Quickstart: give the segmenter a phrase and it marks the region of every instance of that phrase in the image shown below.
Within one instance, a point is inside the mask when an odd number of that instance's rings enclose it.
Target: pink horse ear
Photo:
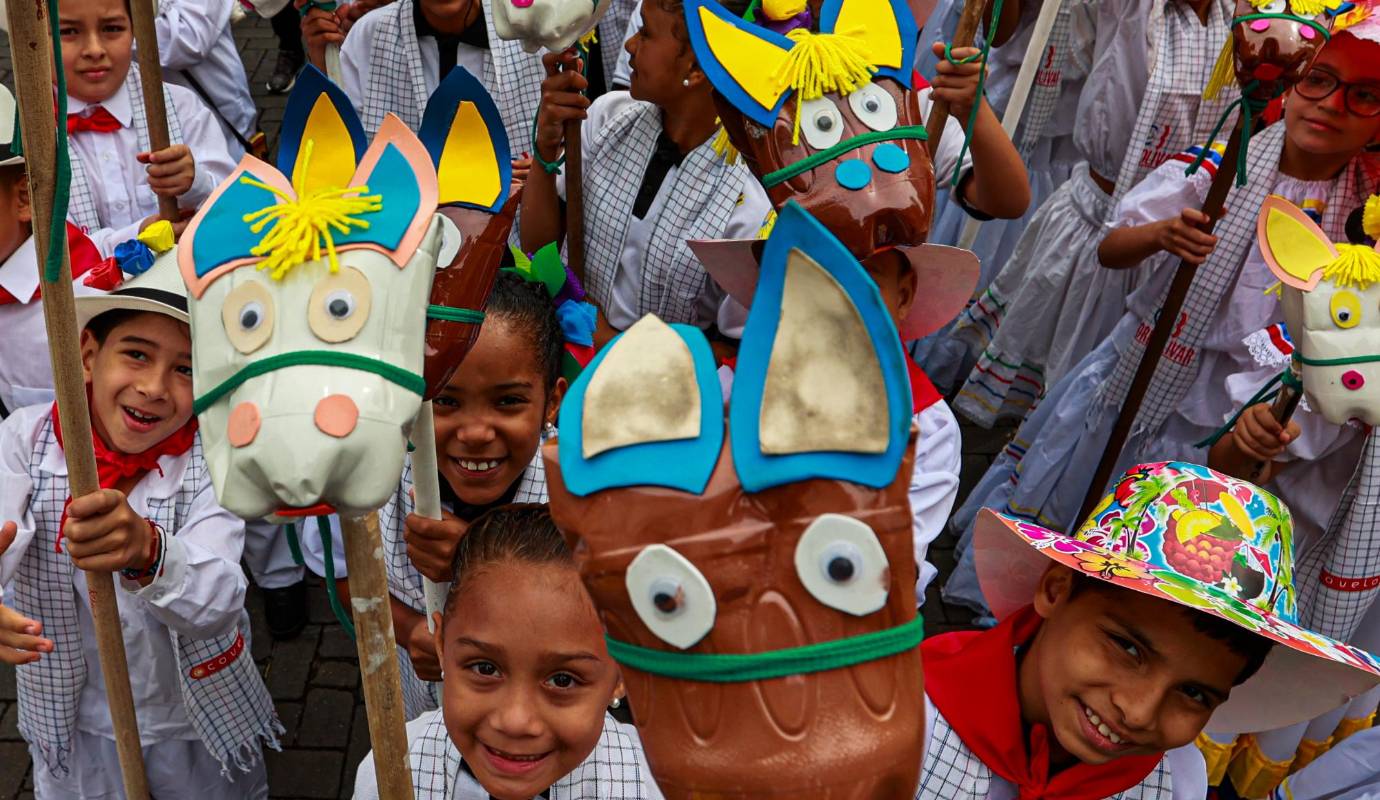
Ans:
[[[1290,202],[1272,194],[1264,201],[1257,219],[1257,235],[1262,254],[1275,276],[1284,284],[1303,291],[1311,291],[1320,281],[1324,268],[1339,257],[1339,252],[1330,239],[1307,214]]]

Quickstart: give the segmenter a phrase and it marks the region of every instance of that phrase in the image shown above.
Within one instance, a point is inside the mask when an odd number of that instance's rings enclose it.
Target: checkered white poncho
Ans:
[[[929,738],[919,786],[914,800],[986,800],[990,795],[994,779],[991,769],[971,752],[940,712],[936,708],[934,722],[928,733]],[[1106,800],[1173,800],[1173,781],[1166,760],[1162,760],[1146,779],[1139,784]]]
[[[711,138],[690,152],[681,162],[650,235],[642,265],[642,280],[636,315],[655,314],[666,323],[687,323],[707,327],[713,320],[700,319],[697,309],[710,285],[706,271],[687,246],[687,240],[722,238],[751,174],[742,163],[730,165],[714,151]],[[633,207],[661,131],[661,112],[654,104],[633,101],[597,131],[586,130],[585,137],[595,137],[590,158],[584,160],[586,276],[585,287],[597,305],[607,308],[633,216]]]
[[[365,130],[372,135],[378,128],[387,112],[395,114],[413,130],[417,130],[429,96],[436,87],[428,84],[423,73],[420,48],[414,24],[414,0],[399,0],[371,13],[387,15],[379,27],[359,113]],[[540,102],[541,82],[546,77],[540,54],[527,54],[519,42],[503,40],[491,33],[495,30],[490,0],[484,0],[482,4],[489,36],[489,54],[483,75],[477,76],[497,105],[514,154],[530,149],[522,143],[531,142],[533,120]]]
[[[1367,437],[1360,461],[1325,532],[1301,557],[1296,574],[1301,622],[1308,629],[1342,641],[1350,641],[1380,594],[1380,501],[1380,439],[1373,430]]]
[[[593,752],[571,772],[550,787],[549,800],[642,800],[650,796],[645,786],[652,778],[643,771],[638,754],[641,745],[607,713],[602,734]],[[460,753],[448,736],[442,714],[437,710],[426,725],[423,734],[410,743],[410,760],[416,800],[489,800],[490,796],[463,767]]]
[[[56,776],[67,776],[80,696],[88,676],[82,650],[78,600],[73,584],[73,562],[57,544],[57,533],[68,494],[67,477],[48,474],[38,467],[57,445],[50,417],[36,430],[34,451],[29,459],[33,492],[29,506],[37,533],[22,559],[14,579],[12,607],[19,613],[42,622],[45,635],[54,642],[54,650],[35,663],[18,666],[19,731],[41,753],[47,768]],[[168,630],[176,652],[183,700],[191,725],[228,777],[231,764],[246,773],[260,757],[260,740],[277,750],[277,736],[284,732],[269,695],[249,652],[249,622],[244,614],[236,631],[220,637],[197,640]],[[197,494],[210,485],[199,436],[188,459],[179,490],[170,499],[149,498],[149,517],[170,535],[177,536]],[[205,664],[217,664],[214,670],[195,669]]]
[[[68,144],[71,167],[70,198],[67,218],[85,231],[93,231],[108,227],[116,227],[112,221],[101,219],[84,165],[77,150]],[[140,74],[137,64],[131,64],[124,84],[129,92],[133,118],[133,125],[141,151],[151,150],[148,134],[148,123]],[[165,91],[164,100],[170,143],[182,142],[182,130],[177,112],[169,94]]]

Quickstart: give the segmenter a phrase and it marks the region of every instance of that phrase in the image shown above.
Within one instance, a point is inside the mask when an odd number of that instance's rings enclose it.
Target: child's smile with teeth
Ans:
[[[1108,727],[1106,723],[1102,721],[1096,713],[1086,706],[1083,709],[1085,715],[1093,727],[1102,735],[1115,745],[1121,745],[1125,743],[1124,739]]]

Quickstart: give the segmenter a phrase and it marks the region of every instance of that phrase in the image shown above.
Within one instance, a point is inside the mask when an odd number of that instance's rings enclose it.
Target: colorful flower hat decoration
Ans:
[[[1258,673],[1234,690],[1211,718],[1207,731],[1239,732],[1273,729],[1305,720],[1337,707],[1380,683],[1380,658],[1299,626],[1293,578],[1292,520],[1289,511],[1277,498],[1252,484],[1185,462],[1162,462],[1131,467],[1072,537],[986,508],[980,513],[974,535],[980,585],[996,618],[1002,619],[1030,603],[1043,572],[1052,561],[1091,577],[1221,618],[1270,639],[1276,644]]]

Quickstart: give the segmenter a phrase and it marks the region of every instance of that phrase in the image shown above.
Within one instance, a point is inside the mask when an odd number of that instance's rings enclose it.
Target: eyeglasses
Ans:
[[[1295,90],[1300,96],[1310,100],[1321,101],[1340,89],[1344,90],[1344,105],[1349,112],[1359,117],[1368,118],[1380,115],[1380,87],[1373,83],[1348,83],[1331,73],[1321,69],[1312,69],[1295,85]]]

